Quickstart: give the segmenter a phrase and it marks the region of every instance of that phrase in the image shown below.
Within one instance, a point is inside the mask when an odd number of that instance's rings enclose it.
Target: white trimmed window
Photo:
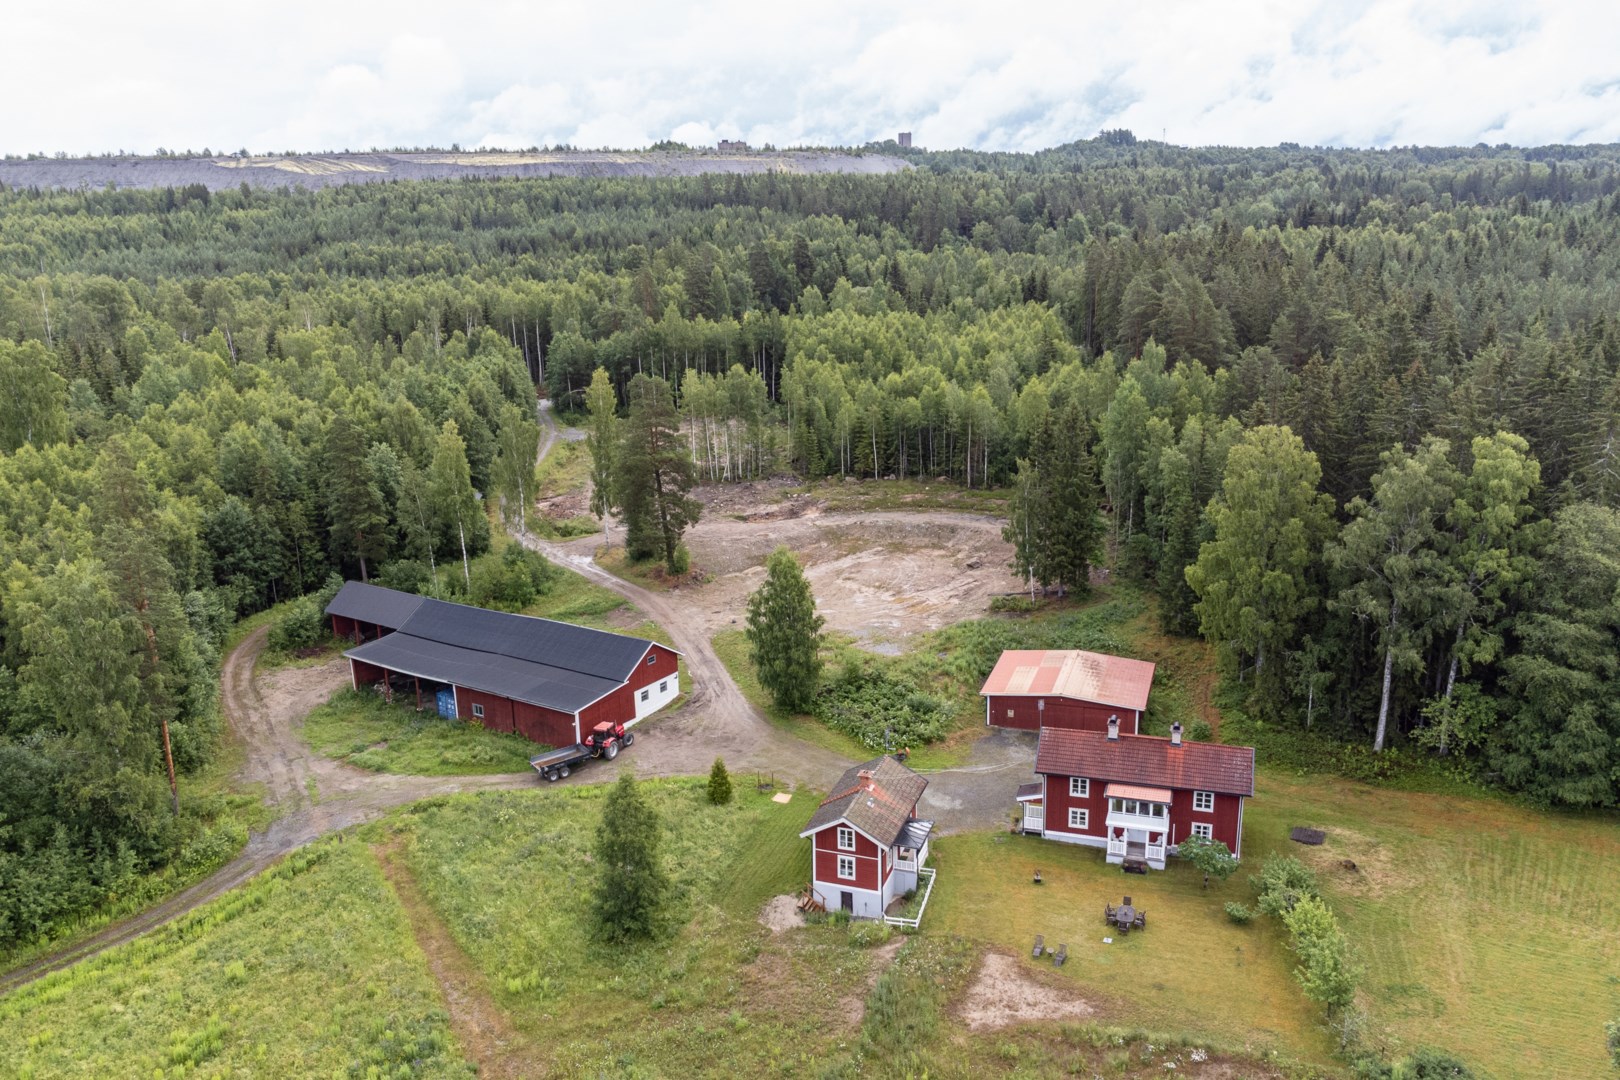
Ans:
[[[649,651],[645,661],[648,666],[656,665],[657,661],[656,653]]]
[[[668,687],[668,680],[660,681],[659,689],[661,694],[667,693]]]
[[[645,702],[649,700],[650,690],[644,689],[640,693],[640,700]]]
[[[1089,828],[1089,810],[1081,808],[1070,808],[1068,812],[1068,823],[1070,828],[1083,830]]]
[[[1214,793],[1210,791],[1194,791],[1193,796],[1193,811],[1206,813],[1214,811]]]
[[[853,880],[856,876],[856,859],[851,856],[838,856],[837,874],[840,879]]]
[[[1085,798],[1089,798],[1089,778],[1075,777],[1071,777],[1069,785],[1069,793],[1071,797]]]
[[[853,851],[856,845],[855,840],[855,832],[852,828],[840,827],[837,833],[837,845],[840,850]]]
[[[1191,835],[1198,836],[1207,839],[1212,839],[1212,824],[1205,822],[1198,822],[1191,825]]]
[[[475,703],[471,707],[472,715],[476,718],[483,718],[485,714],[483,705]]]
[[[1010,707],[1007,711],[1007,717],[1010,719],[1015,717],[1015,710]]]

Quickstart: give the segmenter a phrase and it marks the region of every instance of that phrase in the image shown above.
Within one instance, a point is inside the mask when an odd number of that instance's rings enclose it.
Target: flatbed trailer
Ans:
[[[592,758],[603,757],[609,760],[616,758],[621,748],[627,748],[634,743],[635,736],[622,725],[604,722],[597,724],[585,742],[543,753],[530,759],[530,764],[543,779],[553,782],[568,776],[574,768]]]

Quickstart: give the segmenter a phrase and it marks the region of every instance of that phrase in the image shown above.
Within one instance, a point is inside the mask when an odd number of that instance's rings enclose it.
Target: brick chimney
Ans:
[[[1120,722],[1118,716],[1114,715],[1109,718],[1107,725],[1107,738],[1110,740],[1119,740]]]
[[[1183,728],[1179,720],[1172,725],[1170,732],[1170,742],[1172,746],[1180,746],[1182,742]]]

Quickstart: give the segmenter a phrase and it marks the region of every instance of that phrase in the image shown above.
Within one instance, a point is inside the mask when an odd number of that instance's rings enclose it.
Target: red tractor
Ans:
[[[627,748],[634,744],[635,733],[627,731],[623,723],[602,722],[596,725],[587,737],[585,743],[593,757],[615,759],[622,748]]]

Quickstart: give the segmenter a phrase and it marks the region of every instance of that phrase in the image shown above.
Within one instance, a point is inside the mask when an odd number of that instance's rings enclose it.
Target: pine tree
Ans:
[[[601,935],[613,944],[647,940],[656,934],[660,911],[669,891],[669,881],[659,859],[661,824],[657,814],[628,770],[623,772],[606,798],[593,852],[597,869],[597,877],[592,909]]]
[[[710,772],[707,791],[709,800],[713,805],[725,805],[730,803],[733,797],[733,790],[732,783],[722,758],[716,757]]]
[[[823,619],[816,613],[813,595],[796,559],[786,548],[778,548],[767,558],[765,582],[748,598],[746,635],[751,647],[751,656],[762,684],[778,705],[796,712],[806,712],[813,702],[822,667],[820,652]]]
[[[343,411],[334,417],[326,437],[324,459],[324,475],[335,560],[349,554],[358,559],[362,581],[369,581],[369,562],[383,559],[387,553],[389,518],[384,500],[367,467],[368,450],[363,433]]]
[[[699,520],[702,506],[688,494],[696,481],[696,468],[679,431],[679,421],[668,384],[661,378],[636,375],[629,384],[630,416],[624,428],[618,459],[618,497],[626,528],[626,549],[631,559],[646,559],[662,553],[668,571],[675,574],[681,537],[687,527]]]

